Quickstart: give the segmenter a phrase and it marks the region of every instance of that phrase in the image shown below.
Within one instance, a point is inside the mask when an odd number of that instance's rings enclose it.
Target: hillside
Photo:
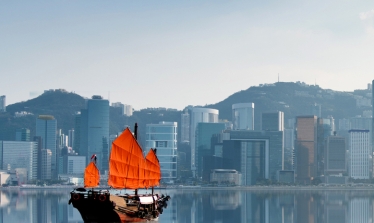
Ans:
[[[251,87],[245,90],[235,93],[219,103],[208,105],[206,107],[218,109],[220,113],[220,119],[232,120],[232,104],[239,103],[253,102],[255,105],[255,129],[260,129],[261,112],[278,111],[283,111],[285,115],[285,120],[300,115],[310,115],[312,110],[312,106],[316,103],[321,105],[321,111],[322,117],[333,116],[335,120],[345,118],[354,117],[358,115],[362,115],[364,110],[371,110],[371,106],[356,106],[356,99],[359,98],[366,101],[371,99],[364,97],[371,94],[371,90],[360,90],[353,92],[344,92],[334,91],[327,89],[322,89],[318,86],[310,85],[306,85],[302,83],[282,82],[277,83]]]
[[[311,106],[316,103],[321,105],[322,111],[322,118],[331,115],[336,119],[353,117],[358,115],[362,115],[363,111],[371,110],[370,98],[371,90],[358,90],[354,92],[339,92],[321,88],[317,86],[306,85],[302,83],[288,83],[280,82],[278,83],[250,87],[246,90],[235,93],[224,100],[218,103],[205,106],[206,107],[218,109],[220,113],[220,119],[224,119],[231,120],[231,108],[232,104],[239,103],[251,102],[255,103],[255,129],[260,129],[261,112],[276,111],[276,110],[283,111],[285,115],[285,119],[292,118],[298,115],[311,115]],[[30,128],[32,137],[35,132],[35,121],[37,116],[41,114],[53,115],[57,119],[58,127],[66,134],[68,130],[74,128],[74,113],[85,107],[85,99],[77,94],[57,90],[44,93],[36,98],[24,102],[8,105],[6,113],[0,113],[0,140],[15,140],[15,132],[17,128]],[[145,137],[145,125],[149,123],[157,123],[161,121],[169,121],[178,122],[178,126],[180,126],[181,111],[146,109],[135,111],[131,117],[121,116],[118,108],[110,107],[110,134],[115,134],[123,130],[125,126],[130,126],[132,129],[136,121],[139,125],[139,132],[140,140]],[[33,114],[20,117],[15,117],[15,112],[20,112],[23,111]]]
[[[40,114],[53,115],[57,120],[57,128],[62,130],[66,135],[70,129],[74,128],[74,114],[85,107],[85,99],[78,94],[57,90],[55,91],[46,92],[38,97],[24,102],[8,105],[6,113],[0,113],[0,140],[15,140],[15,133],[17,128],[27,128],[31,130],[31,137],[33,137],[35,133],[36,119]],[[110,134],[116,134],[124,129],[125,126],[130,126],[132,130],[136,121],[139,126],[139,130],[140,140],[144,134],[145,136],[145,125],[148,123],[157,123],[161,121],[179,121],[181,112],[177,111],[173,111],[143,110],[134,112],[133,116],[129,117],[120,115],[120,111],[118,108],[110,107]],[[32,114],[19,117],[15,117],[15,112],[26,112]]]

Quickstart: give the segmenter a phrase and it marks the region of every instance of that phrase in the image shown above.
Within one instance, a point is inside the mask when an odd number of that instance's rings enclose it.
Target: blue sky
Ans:
[[[323,88],[345,91],[364,88],[373,79],[374,63],[374,2],[338,0],[325,1],[104,1],[0,1],[0,95],[7,95],[7,105],[30,99],[47,89],[63,88],[86,97],[97,94],[116,102],[133,105],[135,109],[150,107],[166,107],[182,109],[188,105],[202,105],[216,103],[236,92],[259,84],[276,82],[279,73],[281,81],[301,81],[311,84],[317,83]]]

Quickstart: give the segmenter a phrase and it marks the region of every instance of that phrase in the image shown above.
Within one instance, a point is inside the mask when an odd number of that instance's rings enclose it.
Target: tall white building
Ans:
[[[172,182],[176,179],[177,175],[177,122],[161,122],[158,124],[146,124],[146,145],[145,156],[152,147],[157,149],[156,153],[160,163],[161,169],[161,176],[162,180],[168,182]]]
[[[349,130],[349,173],[351,178],[358,179],[369,179],[370,165],[370,160],[371,150],[369,138],[369,134],[370,134],[369,130]]]
[[[27,169],[27,180],[37,179],[37,142],[13,141],[0,141],[0,167],[4,170],[14,170],[17,168],[23,168]]]
[[[0,96],[0,112],[6,112],[6,97],[7,96],[4,95]]]
[[[233,130],[254,130],[254,103],[239,103],[237,104],[233,104],[232,107],[232,114]]]
[[[125,103],[124,108],[124,115],[127,116],[132,116],[133,114],[133,109],[131,105],[126,105]]]
[[[181,142],[184,143],[189,143],[190,139],[190,116],[187,109],[181,115]]]
[[[194,174],[195,174],[196,168],[196,162],[195,157],[196,147],[195,143],[196,139],[196,128],[199,122],[200,123],[218,123],[219,119],[219,111],[215,109],[205,108],[192,108],[191,112],[190,131],[190,136],[191,156],[191,169],[193,173]]]

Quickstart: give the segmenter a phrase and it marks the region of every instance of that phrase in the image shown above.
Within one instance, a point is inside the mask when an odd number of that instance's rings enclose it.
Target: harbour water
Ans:
[[[156,191],[156,193],[170,194],[172,198],[157,222],[164,223],[232,223],[236,222],[267,223],[373,223],[374,195],[373,190],[316,190],[312,191],[298,190],[283,191],[279,190],[257,190],[211,189],[188,188],[190,189],[173,189]],[[69,189],[50,189],[46,190],[40,189],[13,189],[0,191],[0,222],[39,223],[77,223],[83,222],[78,211],[68,204],[69,198]]]

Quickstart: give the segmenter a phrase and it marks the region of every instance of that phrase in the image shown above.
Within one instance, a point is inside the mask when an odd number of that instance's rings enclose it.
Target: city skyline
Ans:
[[[316,84],[326,89],[351,91],[355,89],[364,89],[371,79],[371,73],[374,67],[370,60],[374,52],[373,36],[374,2],[344,2],[333,0],[329,1],[265,2],[258,1],[214,2],[130,2],[114,1],[110,3],[81,1],[68,4],[63,3],[31,2],[0,2],[0,26],[4,32],[0,37],[2,53],[0,71],[2,79],[0,83],[1,95],[7,95],[7,104],[28,100],[51,88],[64,88],[86,97],[99,93],[106,99],[132,105],[137,109],[148,107],[165,107],[181,109],[187,105],[202,105],[216,103],[233,93],[264,83],[284,82],[299,80],[308,84]]]

